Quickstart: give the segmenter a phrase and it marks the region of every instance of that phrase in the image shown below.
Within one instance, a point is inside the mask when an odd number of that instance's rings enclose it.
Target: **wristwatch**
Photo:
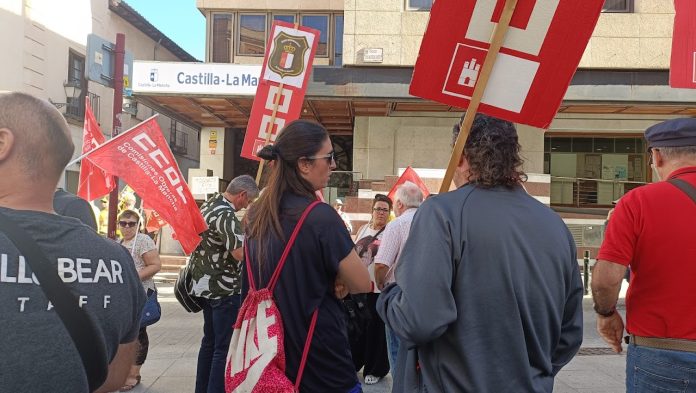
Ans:
[[[605,312],[600,311],[598,308],[598,307],[596,303],[593,306],[593,308],[596,314],[603,317],[610,317],[615,314],[616,310],[616,305],[612,306],[612,307],[609,311]]]

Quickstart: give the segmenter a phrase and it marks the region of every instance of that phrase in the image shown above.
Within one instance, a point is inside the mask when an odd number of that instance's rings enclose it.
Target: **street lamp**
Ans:
[[[80,81],[74,80],[70,81],[67,81],[63,83],[65,93],[66,97],[66,102],[63,103],[59,102],[53,102],[49,97],[49,102],[53,104],[55,107],[59,109],[67,105],[75,105],[71,102],[67,102],[71,100],[69,99],[75,100],[81,96],[82,90]]]

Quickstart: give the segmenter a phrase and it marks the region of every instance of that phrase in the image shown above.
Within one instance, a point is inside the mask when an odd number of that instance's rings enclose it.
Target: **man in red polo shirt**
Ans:
[[[688,194],[689,188],[696,196],[696,132],[696,118],[669,120],[648,128],[645,134],[652,165],[660,181],[633,190],[621,198],[614,211],[593,271],[592,290],[599,334],[617,352],[621,352],[624,326],[622,318],[615,308],[622,280],[629,264],[632,274],[626,300],[626,329],[629,334],[626,375],[627,393],[665,391],[696,392],[696,291],[693,286],[696,275],[696,202]]]

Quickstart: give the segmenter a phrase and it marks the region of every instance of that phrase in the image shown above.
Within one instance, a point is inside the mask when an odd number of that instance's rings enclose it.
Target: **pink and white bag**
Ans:
[[[285,374],[286,360],[284,349],[284,333],[281,315],[273,297],[273,291],[291,248],[309,212],[321,202],[315,201],[306,208],[293,231],[267,287],[256,290],[247,247],[244,248],[249,285],[249,292],[242,304],[235,324],[228,354],[225,378],[225,389],[227,393],[293,393],[298,392],[318,314],[318,309],[313,313],[296,380],[294,385]]]

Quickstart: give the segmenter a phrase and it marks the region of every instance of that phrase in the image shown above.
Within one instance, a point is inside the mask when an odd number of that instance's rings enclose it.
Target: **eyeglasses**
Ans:
[[[381,212],[386,213],[390,211],[388,208],[373,208],[373,211],[377,212]]]
[[[308,160],[326,159],[329,164],[330,164],[335,161],[335,151],[331,151],[331,152],[325,155],[317,156],[310,156],[304,158]]]
[[[652,151],[659,151],[659,149],[658,148],[650,147],[647,149],[648,161],[648,165],[652,165],[653,164],[653,160]]]
[[[120,227],[126,228],[130,228],[134,227],[139,223],[136,221],[119,221],[118,223]]]

